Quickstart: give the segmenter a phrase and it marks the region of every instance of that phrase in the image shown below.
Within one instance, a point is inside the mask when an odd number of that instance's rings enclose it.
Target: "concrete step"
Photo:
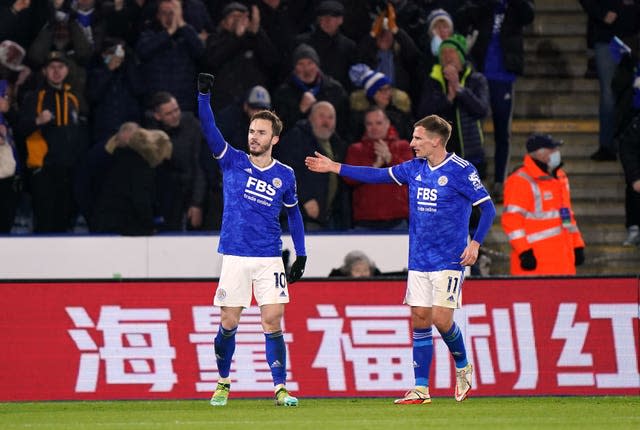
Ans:
[[[566,158],[583,157],[587,157],[598,148],[598,135],[594,133],[551,133],[554,139],[560,140],[565,143],[561,148],[562,156]],[[512,133],[510,144],[510,155],[512,160],[521,160],[526,152],[526,141],[530,133]],[[484,149],[488,157],[494,155],[495,142],[493,133],[485,133]]]
[[[610,176],[623,178],[623,171],[621,163],[617,162],[595,162],[587,158],[576,158],[563,156],[563,168],[567,173],[571,182],[582,180],[581,175],[584,175],[584,179],[597,183],[598,179],[602,176]],[[494,165],[493,152],[486,154],[486,159],[488,171],[492,171]],[[522,164],[521,157],[512,157],[514,167],[519,164]]]
[[[593,118],[598,116],[598,95],[588,93],[572,94],[538,93],[529,95],[525,98],[519,98],[514,107],[514,118],[557,118],[561,117],[572,118],[578,117],[585,118]]]
[[[550,53],[578,53],[576,52],[585,53],[587,49],[586,37],[583,34],[579,35],[555,35],[555,36],[544,34],[538,35],[530,34],[525,37],[524,44],[525,52],[527,56],[536,55],[540,57],[549,56]]]
[[[524,77],[517,80],[515,86],[515,100],[517,104],[522,97],[528,97],[532,93],[568,93],[572,94],[581,93],[587,93],[597,95],[599,94],[599,84],[597,80],[593,79],[585,79],[581,77],[558,79],[554,79],[535,77]]]
[[[546,77],[553,80],[567,78],[582,78],[585,74],[587,62],[587,58],[586,54],[581,55],[577,54],[572,54],[573,60],[568,59],[565,55],[558,55],[552,59],[547,59],[543,60],[535,57],[525,57],[524,76],[529,77]]]
[[[544,12],[582,12],[582,9],[578,1],[579,0],[535,0],[535,8],[536,14],[540,14]]]
[[[569,118],[555,119],[551,118],[543,119],[528,118],[524,119],[516,119],[512,121],[511,129],[513,133],[527,133],[538,132],[555,134],[556,133],[598,133],[599,129],[599,124],[597,119],[589,119]],[[492,120],[488,119],[483,123],[483,130],[487,133],[491,133],[493,130]]]
[[[587,18],[586,14],[579,12],[567,11],[569,12],[559,12],[537,13],[533,23],[524,29],[525,36],[586,36]]]

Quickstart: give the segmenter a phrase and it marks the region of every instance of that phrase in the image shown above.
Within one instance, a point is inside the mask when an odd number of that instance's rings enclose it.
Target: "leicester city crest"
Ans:
[[[273,178],[272,183],[274,187],[279,189],[280,188],[282,187],[282,180],[279,178]]]
[[[440,176],[437,181],[438,185],[443,186],[444,186],[448,183],[448,179],[447,177],[443,175],[444,176]]]
[[[222,288],[218,288],[216,293],[216,297],[220,300],[224,300],[226,297],[226,291]]]

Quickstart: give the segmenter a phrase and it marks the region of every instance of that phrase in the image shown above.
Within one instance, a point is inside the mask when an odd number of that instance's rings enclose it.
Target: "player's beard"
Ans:
[[[255,156],[260,156],[266,153],[269,149],[269,145],[262,145],[258,143],[253,148],[251,144],[249,144],[249,151],[250,155]]]

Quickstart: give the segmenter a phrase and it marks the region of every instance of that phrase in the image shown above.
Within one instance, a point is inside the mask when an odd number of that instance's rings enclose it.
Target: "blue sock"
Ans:
[[[274,386],[281,384],[285,384],[286,380],[286,349],[282,330],[271,333],[265,333],[266,356],[267,362],[270,368],[274,384]]]
[[[449,331],[445,333],[440,332],[442,338],[446,344],[452,355],[456,364],[456,368],[463,368],[468,364],[464,340],[459,326],[454,322]]]
[[[416,386],[429,386],[429,376],[432,359],[433,351],[432,328],[425,328],[421,329],[413,329],[413,350],[414,372]]]
[[[219,329],[214,341],[214,348],[216,356],[216,360],[219,374],[221,378],[228,378],[229,376],[231,363],[235,348],[235,335],[238,327],[228,330],[221,325],[220,324]]]

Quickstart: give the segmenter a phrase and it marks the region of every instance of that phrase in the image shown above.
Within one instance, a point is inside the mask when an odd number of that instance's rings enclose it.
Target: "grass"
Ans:
[[[574,429],[584,430],[609,428],[617,430],[640,429],[640,397],[536,397],[496,398],[469,398],[465,403],[457,403],[452,399],[437,398],[431,405],[395,405],[387,398],[301,399],[301,405],[296,408],[275,407],[271,400],[245,400],[231,399],[226,407],[210,407],[207,400],[189,401],[106,401],[15,403],[0,403],[0,429],[209,429],[216,428],[226,430],[243,429],[278,430],[311,429],[347,429],[351,430],[368,429],[458,428],[471,430],[484,429]]]

